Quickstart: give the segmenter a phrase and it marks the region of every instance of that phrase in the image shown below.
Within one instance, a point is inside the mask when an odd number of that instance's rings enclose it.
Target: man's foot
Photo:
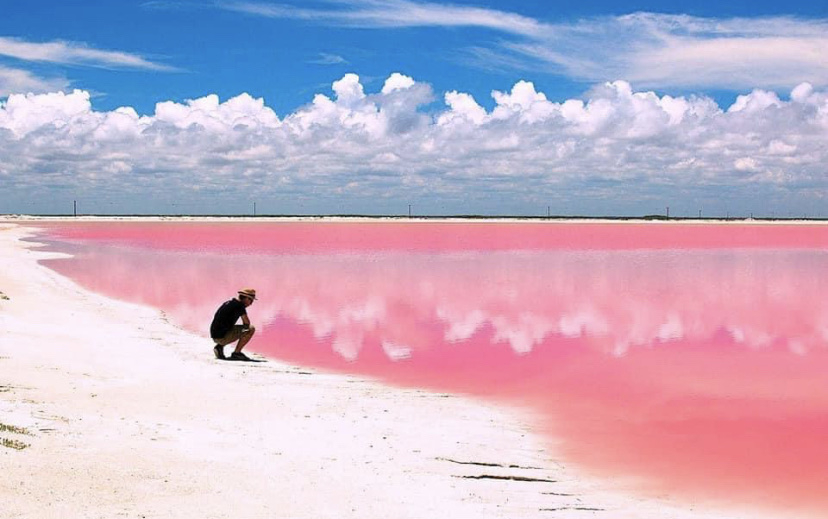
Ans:
[[[251,359],[241,352],[236,352],[234,351],[230,356],[230,360],[250,361]]]
[[[215,345],[213,349],[216,358],[222,360],[226,359],[225,358],[223,347],[224,346],[219,345]]]

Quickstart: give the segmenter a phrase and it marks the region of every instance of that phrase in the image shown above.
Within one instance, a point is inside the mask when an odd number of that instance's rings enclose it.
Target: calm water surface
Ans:
[[[255,286],[261,297],[248,311],[260,332],[249,347],[259,353],[301,364],[374,377],[396,384],[466,394],[534,409],[538,428],[572,465],[609,480],[635,479],[638,490],[691,500],[714,499],[824,517],[828,510],[828,226],[539,224],[337,223],[160,223],[82,223],[47,225],[47,232],[58,248],[75,254],[74,259],[51,261],[48,265],[94,291],[163,309],[181,325],[205,335],[215,308],[242,286]],[[213,345],[205,338],[205,356]]]

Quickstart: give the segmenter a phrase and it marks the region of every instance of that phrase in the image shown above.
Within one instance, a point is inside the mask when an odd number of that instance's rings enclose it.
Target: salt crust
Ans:
[[[576,518],[637,519],[674,518],[759,519],[758,511],[737,511],[635,496],[589,478],[556,461],[553,443],[529,432],[532,416],[526,410],[501,408],[468,398],[384,386],[372,381],[291,366],[275,361],[254,364],[216,361],[212,356],[210,341],[174,326],[160,311],[109,299],[87,291],[36,262],[57,256],[20,239],[34,235],[29,218],[24,225],[0,223],[0,291],[9,298],[0,301],[0,423],[25,429],[28,433],[0,432],[0,437],[16,440],[28,446],[21,450],[0,447],[0,500],[3,518],[257,518]]]

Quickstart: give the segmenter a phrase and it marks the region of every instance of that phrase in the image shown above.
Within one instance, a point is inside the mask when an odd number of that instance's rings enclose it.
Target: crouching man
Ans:
[[[224,302],[215,313],[210,329],[211,337],[215,343],[214,352],[217,359],[225,359],[224,346],[238,341],[233,352],[229,358],[233,360],[251,360],[241,351],[251,339],[256,331],[250,322],[245,309],[256,300],[256,290],[248,288],[238,290],[238,297]],[[242,321],[241,325],[235,324],[240,317]]]

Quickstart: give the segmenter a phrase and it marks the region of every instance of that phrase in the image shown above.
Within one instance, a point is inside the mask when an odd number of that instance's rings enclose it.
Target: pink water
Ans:
[[[711,499],[821,517],[828,515],[828,290],[828,226],[563,224],[313,223],[74,223],[47,226],[58,247],[77,256],[48,264],[94,291],[160,308],[185,327],[205,334],[215,308],[242,286],[255,286],[261,299],[248,310],[259,331],[250,349],[303,365],[373,376],[390,383],[481,397],[535,410],[537,430],[546,435],[566,462],[609,481],[636,478],[636,490],[692,501]],[[205,338],[205,356],[213,343]]]

